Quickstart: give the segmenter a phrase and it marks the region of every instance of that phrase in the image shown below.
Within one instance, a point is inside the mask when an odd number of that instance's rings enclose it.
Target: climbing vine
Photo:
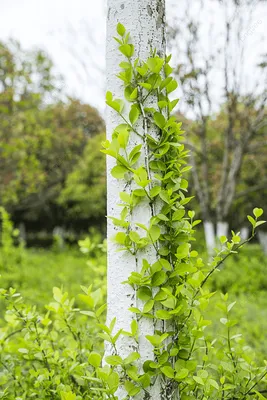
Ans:
[[[137,298],[144,303],[141,308],[131,307],[129,311],[136,315],[129,332],[119,332],[113,337],[114,319],[110,327],[104,327],[105,333],[103,337],[114,346],[114,355],[106,357],[106,362],[121,376],[118,385],[123,385],[130,399],[142,392],[150,399],[148,388],[159,378],[164,382],[165,392],[161,399],[230,399],[265,398],[256,389],[267,373],[266,367],[258,367],[239,343],[240,337],[231,333],[236,321],[231,321],[230,314],[234,303],[228,304],[228,295],[222,296],[224,317],[220,321],[225,327],[225,336],[218,338],[209,338],[204,329],[212,322],[204,319],[204,312],[212,295],[205,283],[219,268],[227,257],[234,253],[254,237],[256,228],[264,222],[259,220],[263,210],[255,208],[252,216],[247,216],[253,227],[251,237],[243,243],[238,233],[233,232],[230,240],[223,236],[211,262],[206,263],[193,248],[194,229],[201,221],[195,219],[195,212],[187,208],[191,199],[187,194],[188,181],[182,176],[191,168],[187,164],[188,152],[182,143],[184,132],[181,125],[171,113],[179,100],[168,97],[177,87],[177,83],[171,75],[170,56],[161,59],[154,50],[146,61],[135,58],[133,45],[129,40],[130,36],[122,24],[118,24],[116,40],[125,59],[120,65],[121,71],[118,76],[125,86],[125,101],[113,98],[112,92],[107,92],[106,103],[120,115],[122,123],[114,129],[111,140],[104,143],[104,153],[117,161],[111,172],[114,178],[125,181],[125,187],[131,187],[130,192],[126,190],[120,193],[121,218],[112,217],[112,221],[119,229],[114,239],[120,249],[142,259],[142,269],[131,273],[127,281],[135,290]],[[116,350],[116,342],[121,334],[131,336],[138,340],[138,321],[143,318],[150,318],[159,323],[162,328],[145,337],[154,347],[155,359],[146,361],[142,366],[138,365],[139,353],[135,351],[123,360]],[[143,203],[149,204],[152,213],[149,225],[131,221],[134,208]],[[144,256],[144,248],[154,247],[158,259],[152,265]],[[134,136],[142,139],[142,144],[132,145]]]
[[[232,232],[231,238],[222,237],[211,261],[205,262],[193,247],[195,228],[200,222],[189,208],[191,198],[187,194],[187,181],[183,176],[190,168],[187,164],[188,152],[182,143],[184,134],[180,123],[171,114],[179,100],[170,98],[178,85],[171,75],[170,57],[160,58],[154,50],[146,61],[135,59],[134,48],[124,27],[119,23],[117,29],[119,50],[125,58],[121,63],[119,77],[125,85],[125,100],[117,99],[108,91],[106,102],[121,118],[121,124],[114,129],[111,141],[104,141],[104,153],[115,160],[112,175],[123,182],[125,190],[121,192],[118,201],[120,216],[110,218],[116,227],[115,241],[119,251],[129,253],[133,260],[142,260],[141,267],[132,272],[124,284],[131,285],[138,301],[129,311],[134,316],[127,331],[116,329],[116,318],[105,325],[104,283],[105,268],[99,255],[106,248],[87,239],[79,242],[82,252],[89,255],[88,266],[98,278],[93,285],[81,287],[83,293],[79,299],[86,304],[87,310],[77,309],[77,303],[59,288],[54,288],[54,301],[48,305],[46,314],[39,313],[35,306],[29,307],[14,288],[0,289],[0,295],[8,304],[5,316],[6,325],[0,329],[0,398],[8,400],[33,398],[63,400],[131,400],[154,400],[151,388],[160,387],[157,398],[168,400],[265,400],[267,391],[267,366],[258,366],[249,347],[245,346],[235,327],[237,322],[230,316],[235,303],[229,302],[227,293],[217,302],[219,319],[225,333],[214,336],[209,329],[211,322],[205,315],[213,294],[207,284],[210,277],[219,271],[225,260],[253,238],[257,227],[262,224],[262,209],[256,208],[248,219],[252,227],[251,237],[243,243],[238,232]],[[6,212],[0,208],[0,242],[4,265],[15,250],[12,237],[16,234]],[[146,319],[153,321],[154,331],[145,338],[152,351],[152,359],[141,360],[139,326]],[[117,342],[127,336],[135,344],[125,358],[119,353]],[[143,207],[149,208],[151,217],[148,224],[136,219],[137,210]],[[103,339],[113,350],[106,356],[102,356]],[[153,249],[154,262],[147,255]]]

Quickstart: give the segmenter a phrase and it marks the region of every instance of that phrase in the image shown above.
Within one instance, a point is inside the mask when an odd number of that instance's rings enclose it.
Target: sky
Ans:
[[[67,94],[74,95],[95,106],[103,113],[104,110],[105,76],[104,70],[105,66],[105,0],[0,0],[0,41],[11,37],[20,41],[23,47],[27,49],[37,47],[46,50],[55,63],[56,71],[64,76],[64,89]],[[256,45],[260,43],[259,37],[266,34],[267,7],[260,9],[257,15],[253,15],[253,20],[249,21],[246,35],[250,42],[249,56],[245,59],[248,72],[246,81],[250,83],[253,73],[253,66],[259,52],[264,49]],[[213,24],[216,28],[221,22],[221,11],[215,5],[214,0],[205,0],[205,4],[209,5],[209,12],[204,10],[199,18],[203,18],[207,23],[203,25],[203,49],[206,49],[205,29]],[[190,5],[190,11],[198,17],[199,9],[196,5],[201,1],[191,0],[179,0],[179,7]],[[174,14],[173,10],[177,10],[178,0],[167,0],[167,15]],[[214,88],[215,96],[219,94],[220,78],[215,75]]]
[[[36,47],[46,50],[55,63],[57,72],[63,74],[65,81],[65,91],[75,95],[103,110],[104,104],[104,78],[103,74],[104,66],[105,32],[105,13],[104,0],[8,0],[0,0],[0,39],[14,38],[20,41],[25,49]],[[90,71],[85,71],[78,58],[84,58],[89,66],[91,63]]]

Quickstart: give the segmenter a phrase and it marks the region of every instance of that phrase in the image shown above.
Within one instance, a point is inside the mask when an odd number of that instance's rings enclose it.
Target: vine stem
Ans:
[[[267,369],[256,382],[246,391],[243,398],[245,399],[245,396],[249,394],[249,395],[253,393],[249,393],[257,386],[258,383],[262,381],[262,380],[267,374]]]

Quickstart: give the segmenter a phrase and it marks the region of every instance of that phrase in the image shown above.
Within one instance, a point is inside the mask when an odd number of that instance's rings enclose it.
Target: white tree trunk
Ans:
[[[267,232],[261,231],[258,232],[259,241],[263,251],[264,251],[265,254],[267,254]]]
[[[214,249],[216,245],[216,241],[214,225],[213,222],[209,221],[204,221],[203,225],[204,227],[205,240],[207,249],[209,255],[212,255],[213,253],[213,249]]]
[[[242,227],[240,231],[240,236],[243,241],[248,239],[249,237],[249,228],[247,227]]]
[[[124,99],[124,89],[122,83],[116,76],[119,71],[119,64],[124,58],[118,53],[118,45],[113,38],[116,34],[116,26],[118,22],[122,23],[131,34],[131,39],[135,47],[135,56],[143,60],[147,59],[150,55],[151,50],[156,49],[160,56],[165,55],[165,0],[108,0],[107,37],[107,89],[113,93],[114,97]],[[108,267],[107,278],[108,282],[107,289],[107,325],[113,318],[117,318],[114,333],[120,329],[130,331],[131,320],[136,316],[127,310],[131,306],[143,308],[143,303],[136,298],[136,294],[132,287],[121,283],[134,271],[139,271],[142,266],[142,257],[153,263],[156,259],[156,251],[152,246],[146,250],[145,254],[139,254],[137,258],[125,252],[118,252],[116,244],[112,240],[117,231],[112,222],[108,218]],[[153,347],[144,336],[153,335],[154,329],[153,320],[147,319],[142,319],[139,323],[139,341],[138,345],[131,339],[121,336],[116,345],[117,351],[121,357],[126,357],[131,351],[138,351],[141,356],[141,363],[149,359],[154,360]],[[134,187],[126,186],[123,180],[118,181],[112,177],[110,171],[115,164],[113,158],[107,157],[107,212],[108,216],[118,217],[122,208],[118,207],[119,199],[119,193],[123,191],[131,191]],[[136,221],[148,225],[153,212],[148,203],[141,206],[134,209],[131,221],[131,229],[138,230],[135,225]],[[110,139],[114,128],[123,121],[113,110],[107,109],[107,138]],[[160,382],[156,382],[148,391],[152,399],[159,400],[166,398],[161,394]],[[130,142],[130,147],[143,143],[141,138],[133,133]],[[116,394],[120,400],[126,397],[124,389],[120,388]],[[106,355],[114,354],[114,350],[106,344]],[[143,129],[143,122],[141,116],[138,130],[141,134]],[[152,100],[151,106],[157,106],[157,98]],[[144,154],[140,159],[140,165],[144,163]],[[144,236],[144,232],[139,229],[139,235]],[[140,399],[146,398],[142,393]],[[153,135],[151,128],[149,133]]]
[[[227,238],[228,233],[228,229],[229,225],[228,222],[224,222],[221,221],[217,222],[216,236],[218,239],[222,236],[226,236]]]

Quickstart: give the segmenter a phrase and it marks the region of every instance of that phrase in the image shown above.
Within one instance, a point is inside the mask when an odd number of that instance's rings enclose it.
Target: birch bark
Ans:
[[[116,76],[119,72],[119,65],[121,61],[125,61],[118,51],[117,44],[113,38],[116,34],[116,27],[118,22],[122,23],[131,34],[131,40],[135,47],[135,56],[142,60],[146,60],[155,48],[161,57],[165,55],[165,0],[108,0],[106,65],[107,69],[107,89],[112,92],[115,98],[124,99],[124,89],[122,83]],[[128,285],[122,284],[133,271],[140,271],[142,264],[142,258],[146,258],[148,262],[152,263],[156,261],[157,256],[156,249],[152,246],[146,250],[145,254],[140,254],[136,257],[126,252],[117,252],[117,246],[112,240],[116,232],[116,228],[108,218],[107,236],[108,240],[107,306],[107,324],[116,317],[115,331],[121,329],[129,331],[132,320],[136,316],[128,311],[129,307],[142,307],[133,288]],[[133,351],[138,351],[141,356],[141,364],[146,360],[154,360],[153,347],[144,336],[154,334],[154,321],[147,319],[142,319],[139,323],[139,339],[138,344],[128,337],[121,336],[116,345],[117,353],[123,358]],[[107,157],[107,215],[118,218],[121,210],[119,206],[119,193],[125,191],[130,193],[133,187],[113,178],[110,172],[115,164],[113,158]],[[145,205],[142,201],[142,207],[135,207],[131,217],[131,229],[138,231],[135,223],[139,222],[148,226],[153,213],[148,201]],[[139,399],[148,399],[161,400],[166,398],[160,382],[156,381],[154,385],[147,389],[147,393],[140,395]],[[114,128],[123,122],[119,116],[112,109],[108,109],[106,115],[107,139],[110,140]],[[142,138],[132,133],[129,145],[133,147],[139,144],[145,145]],[[137,129],[142,136],[144,134],[146,122],[141,115]],[[125,398],[125,390],[121,387],[116,394],[119,400]],[[114,350],[107,343],[106,348],[106,355],[114,354]],[[156,96],[149,101],[150,106],[157,106],[157,100]],[[140,159],[140,165],[145,165],[145,150]],[[157,135],[157,131],[150,128],[149,135]],[[140,236],[144,233],[139,230]]]

